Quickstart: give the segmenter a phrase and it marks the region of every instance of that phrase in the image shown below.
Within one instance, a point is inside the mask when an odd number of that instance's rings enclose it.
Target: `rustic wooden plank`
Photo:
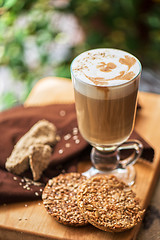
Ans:
[[[52,239],[83,239],[87,240],[94,239],[127,240],[134,239],[140,227],[138,226],[129,231],[121,233],[107,233],[90,226],[78,228],[68,227],[58,223],[50,216],[48,215],[43,206],[41,201],[12,204],[0,207],[0,233],[1,239],[5,240],[18,239],[16,240],[24,239],[26,240],[31,239],[35,240]],[[160,142],[160,133],[158,130],[160,119],[160,95],[140,92],[139,99],[142,107],[137,116],[135,129],[144,139],[154,147],[155,153],[154,162],[151,164],[141,160],[137,162],[135,166],[137,173],[136,183],[133,187],[139,197],[141,198],[143,206],[147,206],[151,198],[159,173],[160,160],[159,162],[160,152],[159,144]],[[57,78],[47,78],[38,82],[31,92],[24,106],[42,105],[60,102],[73,102],[74,100],[72,84],[70,80],[68,80]],[[83,171],[89,167],[89,164],[82,161],[79,166],[79,171]],[[24,207],[26,203],[28,207]]]

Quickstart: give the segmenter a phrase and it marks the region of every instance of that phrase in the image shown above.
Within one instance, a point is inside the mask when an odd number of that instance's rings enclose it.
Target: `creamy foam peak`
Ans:
[[[137,58],[136,58],[132,55],[124,51],[115,49],[94,49],[96,50],[91,50],[83,53],[76,57],[72,64],[72,70],[74,77],[75,77],[86,83],[99,86],[113,86],[120,85],[129,81],[136,77],[140,71],[141,66]]]

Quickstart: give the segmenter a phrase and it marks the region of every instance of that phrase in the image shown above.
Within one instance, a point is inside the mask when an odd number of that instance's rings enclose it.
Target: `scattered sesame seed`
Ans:
[[[20,221],[23,219],[21,218],[17,219]]]
[[[79,144],[80,142],[79,138],[78,140],[77,138],[75,141],[76,144]]]
[[[39,207],[41,204],[42,203],[38,203]]]
[[[65,146],[67,148],[68,148],[72,145],[70,143],[66,143]]]
[[[16,182],[17,178],[18,177],[13,177],[13,181],[14,179]]]
[[[24,179],[21,179],[21,182],[24,182]]]
[[[42,192],[44,190],[42,188],[38,191]]]
[[[36,194],[34,195],[39,196],[39,193],[37,192],[34,193]]]
[[[61,138],[58,134],[56,137],[56,141],[60,141],[61,139]]]
[[[62,116],[62,117],[66,115],[66,112],[63,110],[60,111],[60,116]]]
[[[25,218],[25,220],[28,220],[28,218]]]
[[[79,136],[75,135],[73,136],[73,140],[75,140],[79,138],[77,137]]]
[[[30,187],[27,187],[27,190],[30,190]]]
[[[64,152],[63,149],[61,149],[58,151],[60,155],[61,154]]]
[[[22,183],[20,181],[19,185],[22,186]]]
[[[30,179],[26,178],[25,177],[26,186],[28,187],[30,185],[38,186],[42,186],[43,184],[39,182],[36,182]]]
[[[76,127],[74,128],[73,129],[73,135],[79,134],[78,133],[78,128]]]
[[[71,134],[68,134],[64,136],[64,140],[69,140],[71,138]]]
[[[23,206],[28,207],[28,205],[26,204]]]

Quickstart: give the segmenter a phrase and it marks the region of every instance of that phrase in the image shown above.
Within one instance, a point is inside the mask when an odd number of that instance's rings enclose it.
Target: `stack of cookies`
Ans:
[[[123,182],[119,180],[114,176],[98,175],[88,179],[84,176],[79,173],[66,173],[49,180],[44,190],[42,195],[43,203],[48,213],[56,219],[57,221],[66,225],[75,226],[83,226],[89,223],[98,228],[105,231],[114,232],[121,232],[129,229],[133,227],[142,220],[142,218],[144,211],[141,207],[138,199],[135,194],[130,187]]]

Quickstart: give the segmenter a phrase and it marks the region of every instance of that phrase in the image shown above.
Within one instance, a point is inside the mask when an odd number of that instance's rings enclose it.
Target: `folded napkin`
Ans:
[[[89,158],[91,148],[85,140],[81,136],[78,130],[75,108],[75,104],[56,104],[42,107],[31,107],[25,108],[22,106],[11,109],[0,113],[0,204],[40,199],[45,183],[51,178],[63,172],[72,172],[77,171],[77,163],[83,158]],[[59,142],[54,146],[53,151],[48,168],[44,172],[39,182],[37,183],[33,182],[30,169],[20,176],[17,176],[9,172],[5,168],[5,163],[8,156],[9,158],[14,146],[17,142],[35,123],[41,119],[45,119],[53,123],[57,128],[57,133],[61,138]],[[142,157],[149,161],[153,161],[154,150],[134,131],[131,137],[141,140],[144,146]]]

